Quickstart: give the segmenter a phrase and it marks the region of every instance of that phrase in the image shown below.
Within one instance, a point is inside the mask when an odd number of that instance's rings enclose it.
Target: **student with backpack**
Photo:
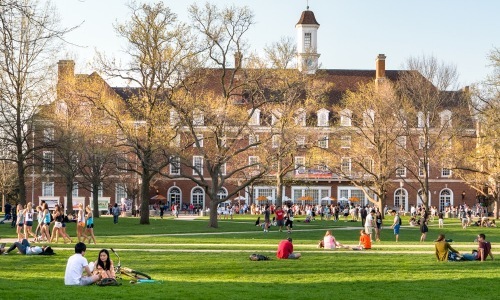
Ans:
[[[399,233],[400,227],[402,223],[401,217],[397,214],[396,210],[392,210],[390,214],[394,217],[394,221],[391,227],[392,229],[393,227],[395,237],[397,243],[399,240]]]

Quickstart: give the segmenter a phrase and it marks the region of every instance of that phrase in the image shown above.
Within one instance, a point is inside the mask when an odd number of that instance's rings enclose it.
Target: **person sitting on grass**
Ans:
[[[360,231],[360,237],[358,246],[354,247],[353,246],[353,250],[362,250],[371,249],[371,241],[370,236],[366,233],[364,229]]]
[[[301,253],[294,253],[293,250],[292,238],[290,237],[289,237],[285,240],[283,240],[279,243],[276,256],[279,259],[297,259],[301,257]]]
[[[456,260],[460,260],[461,258],[459,254],[459,251],[455,250],[448,242],[445,238],[445,234],[439,234],[437,239],[435,242],[435,254],[438,261]]]
[[[79,285],[83,286],[92,284],[101,279],[101,275],[92,275],[91,271],[89,267],[87,259],[84,257],[86,249],[86,245],[82,242],[78,242],[75,246],[75,253],[68,259],[66,267],[64,281],[65,285]],[[81,276],[84,270],[87,276]]]
[[[98,258],[93,264],[93,270],[91,270],[94,275],[100,275],[102,279],[103,278],[110,278],[115,279],[115,273],[114,269],[113,262],[110,258],[109,251],[105,249],[102,249],[99,253]],[[92,269],[92,266],[89,268]]]
[[[477,236],[478,247],[477,252],[475,249],[472,254],[467,254],[467,253],[462,255],[463,259],[466,260],[472,261],[473,260],[485,261],[488,256],[490,256],[492,260],[494,259],[493,255],[491,251],[491,244],[490,242],[485,240],[485,234],[482,233]]]
[[[326,249],[346,248],[349,248],[349,246],[345,246],[336,240],[334,236],[332,235],[330,230],[329,230],[327,231],[326,232],[323,241],[323,247]]]

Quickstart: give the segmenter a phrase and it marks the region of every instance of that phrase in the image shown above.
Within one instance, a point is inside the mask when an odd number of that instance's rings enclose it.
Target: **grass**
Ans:
[[[315,299],[348,298],[389,299],[401,298],[424,299],[464,299],[472,296],[476,299],[495,299],[497,285],[500,275],[497,271],[500,265],[497,260],[484,262],[437,263],[433,253],[433,240],[441,231],[454,240],[453,246],[462,252],[468,252],[477,246],[472,241],[478,233],[484,232],[493,245],[494,254],[500,239],[497,228],[469,227],[464,231],[456,220],[445,219],[445,229],[439,230],[436,222],[432,225],[426,242],[419,243],[420,234],[418,228],[403,227],[401,231],[399,244],[395,244],[392,232],[388,227],[382,231],[382,242],[373,244],[373,250],[365,251],[335,250],[330,252],[315,247],[327,229],[331,229],[338,240],[349,245],[357,245],[360,222],[348,222],[316,221],[309,224],[297,221],[293,234],[295,249],[304,255],[300,260],[276,260],[274,255],[278,242],[288,235],[272,228],[270,233],[264,233],[253,225],[256,218],[252,216],[238,216],[232,221],[221,220],[219,229],[207,228],[207,219],[191,221],[151,218],[151,225],[139,225],[136,218],[120,218],[119,224],[113,226],[111,218],[103,217],[95,220],[95,232],[98,245],[88,245],[86,256],[89,261],[96,260],[99,249],[112,247],[118,250],[124,265],[146,272],[161,283],[149,284],[131,284],[125,279],[120,287],[66,287],[63,282],[66,259],[73,254],[73,245],[51,244],[56,252],[55,256],[23,256],[12,253],[0,257],[0,288],[3,299],[26,299],[40,296],[61,299],[90,299],[100,297],[108,299],[233,299]],[[0,238],[15,238],[15,232],[7,225],[0,225]],[[256,262],[248,260],[248,256],[255,252],[270,256],[273,260]],[[68,232],[74,239],[75,233],[75,224],[69,223]]]

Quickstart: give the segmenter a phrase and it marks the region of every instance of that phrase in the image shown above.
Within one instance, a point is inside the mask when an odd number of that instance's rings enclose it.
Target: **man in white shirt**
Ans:
[[[365,233],[369,235],[370,236],[370,240],[373,241],[372,232],[373,234],[373,229],[375,225],[374,218],[375,210],[372,209],[368,215],[367,214],[366,220],[364,225],[365,227]]]
[[[101,279],[99,275],[92,275],[90,268],[89,268],[87,259],[84,257],[86,249],[86,244],[80,242],[75,245],[75,254],[69,257],[66,268],[64,282],[65,280],[65,285],[89,285]],[[86,272],[87,276],[82,276],[82,271]]]

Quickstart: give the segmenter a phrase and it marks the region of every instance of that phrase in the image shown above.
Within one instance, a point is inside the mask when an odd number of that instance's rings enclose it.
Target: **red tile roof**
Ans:
[[[303,11],[299,20],[297,24],[295,25],[320,25],[316,20],[313,12],[308,10],[304,11]]]

